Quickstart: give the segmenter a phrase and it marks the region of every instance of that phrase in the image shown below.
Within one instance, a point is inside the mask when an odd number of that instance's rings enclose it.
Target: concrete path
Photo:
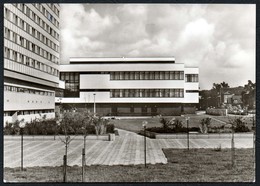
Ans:
[[[129,165],[144,164],[144,137],[132,132],[130,132],[118,129],[119,134],[114,141],[90,140],[86,140],[86,165]],[[41,140],[24,140],[24,167],[41,166],[58,166],[62,165],[65,146],[57,137],[56,140],[51,139]],[[187,139],[151,139],[147,138],[147,163],[153,164],[160,163],[166,164],[167,160],[161,148],[187,148]],[[21,144],[19,139],[13,140],[4,139],[4,167],[20,167],[21,163]],[[222,139],[190,139],[190,148],[215,148],[219,147],[224,148],[230,148],[231,144],[231,140],[227,138]],[[72,141],[68,150],[68,166],[78,165],[81,166],[82,158],[83,139],[78,138]],[[253,148],[253,138],[235,138],[235,148]]]

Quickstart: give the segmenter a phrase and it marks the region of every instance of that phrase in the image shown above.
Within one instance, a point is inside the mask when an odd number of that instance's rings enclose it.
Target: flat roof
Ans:
[[[164,62],[175,63],[175,58],[173,57],[140,57],[136,58],[126,57],[90,57],[71,57],[70,59],[70,63],[89,63],[112,62],[148,62]]]

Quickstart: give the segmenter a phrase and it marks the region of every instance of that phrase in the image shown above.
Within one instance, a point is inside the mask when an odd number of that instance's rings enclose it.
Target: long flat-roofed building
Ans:
[[[95,104],[96,112],[101,115],[123,116],[130,115],[134,116],[157,115],[179,115],[184,112],[187,113],[195,113],[195,106],[199,100],[199,95],[198,91],[199,87],[198,76],[199,72],[199,68],[190,68],[181,63],[175,63],[175,58],[171,57],[160,57],[158,58],[70,58],[70,64],[60,66],[60,80],[65,81],[65,88],[61,97],[56,98],[56,103],[61,103],[63,107],[72,108],[84,108],[93,112]]]
[[[49,118],[55,117],[55,88],[58,87],[59,81],[59,44],[60,46],[59,37],[60,30],[59,29],[59,14],[60,8],[59,4],[41,4],[37,3],[31,4],[13,3],[15,4],[4,4],[4,123],[24,119],[25,121],[29,121],[35,118],[45,116]]]

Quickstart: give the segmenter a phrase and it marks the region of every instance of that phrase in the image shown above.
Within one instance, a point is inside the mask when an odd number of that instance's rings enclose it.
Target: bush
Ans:
[[[3,132],[4,130],[4,135],[18,135],[20,134],[20,130],[19,123],[18,121],[14,123],[9,123],[7,122],[5,126]]]
[[[249,132],[250,131],[249,127],[248,127],[246,122],[244,122],[242,118],[237,118],[233,120],[234,123],[233,123],[235,126],[234,131],[237,132]]]
[[[161,118],[160,121],[162,124],[162,126],[160,127],[155,127],[147,128],[147,131],[159,133],[185,133],[187,132],[187,128],[185,127],[183,127],[183,125],[182,121],[174,118],[170,119],[172,120],[168,120],[165,118]]]
[[[201,125],[200,128],[201,126],[200,131],[202,133],[208,133],[209,126],[211,122],[211,118],[207,117],[209,118],[203,118],[200,122]]]
[[[115,129],[114,124],[109,124],[105,127],[107,127],[106,131],[107,129],[107,133],[114,133],[115,132],[114,129],[114,127]]]
[[[80,135],[84,134],[84,130],[82,128],[82,121],[83,115],[78,113],[66,113],[60,125],[56,124],[56,119],[48,119],[44,118],[42,119],[35,119],[30,122],[26,123],[23,131],[24,135],[53,135],[58,134],[63,135],[65,134],[64,130],[65,124],[66,126],[66,130],[68,135]],[[20,133],[19,121],[18,121],[14,123],[6,123],[5,127],[4,128],[4,135],[19,135]],[[88,135],[89,134],[96,134],[96,130],[94,125],[88,125],[85,126]],[[105,128],[106,133],[114,133],[114,124],[109,123],[105,125],[106,130]]]

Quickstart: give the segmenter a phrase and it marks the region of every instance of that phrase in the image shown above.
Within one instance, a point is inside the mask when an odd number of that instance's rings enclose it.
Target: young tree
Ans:
[[[62,118],[60,118],[61,120],[59,127],[59,132],[65,135],[62,137],[59,135],[60,140],[65,144],[65,148],[64,163],[64,176],[63,181],[66,182],[67,180],[67,159],[68,149],[70,144],[72,140],[76,137],[78,129],[76,128],[75,128],[74,124],[77,123],[77,117],[74,116],[77,115],[73,112],[68,112],[64,113]],[[74,135],[73,137],[70,135]]]
[[[100,116],[94,116],[92,122],[93,126],[94,125],[97,137],[99,135],[105,134],[106,132],[106,127],[109,123],[109,120],[105,119]]]
[[[201,133],[207,133],[209,128],[209,126],[211,122],[211,118],[207,117],[208,118],[203,118],[200,122],[201,126],[200,127]]]

